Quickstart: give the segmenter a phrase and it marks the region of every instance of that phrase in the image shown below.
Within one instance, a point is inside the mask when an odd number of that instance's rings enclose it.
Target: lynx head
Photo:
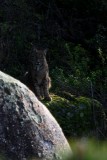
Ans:
[[[38,49],[34,47],[33,52],[33,54],[34,58],[33,56],[34,66],[34,70],[36,71],[40,71],[47,62],[46,61],[46,57],[47,49]]]

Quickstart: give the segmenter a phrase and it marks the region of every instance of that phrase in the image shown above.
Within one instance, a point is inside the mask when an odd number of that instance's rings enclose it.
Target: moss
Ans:
[[[52,101],[50,102],[42,102],[45,104],[56,119],[62,128],[66,136],[70,137],[71,136],[77,136],[75,137],[82,136],[90,136],[94,134],[94,133],[96,134],[96,130],[98,129],[102,132],[104,132],[105,131],[106,119],[104,111],[101,104],[96,100],[85,97],[79,96],[81,97],[76,97],[71,95],[71,99],[69,94],[68,99],[63,97],[56,95],[52,94],[51,97],[52,97]],[[100,135],[99,133],[99,135],[97,134],[99,137]]]

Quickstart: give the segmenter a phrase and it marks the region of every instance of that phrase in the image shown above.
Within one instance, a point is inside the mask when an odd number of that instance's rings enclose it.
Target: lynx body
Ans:
[[[43,98],[46,100],[51,101],[51,98],[49,94],[49,89],[51,86],[51,80],[49,76],[49,71],[47,62],[46,57],[46,52],[47,52],[45,48],[45,50],[41,49],[36,49],[36,46],[35,48],[34,46],[33,51],[30,57],[30,72],[32,80],[34,87],[34,91],[39,100],[41,100]]]

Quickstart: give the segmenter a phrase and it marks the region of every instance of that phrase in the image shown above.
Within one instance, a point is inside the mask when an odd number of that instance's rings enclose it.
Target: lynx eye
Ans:
[[[37,62],[36,65],[40,65],[40,62]]]

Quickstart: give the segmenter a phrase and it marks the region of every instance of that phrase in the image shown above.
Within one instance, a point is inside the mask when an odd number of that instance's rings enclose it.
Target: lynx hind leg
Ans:
[[[48,89],[52,88],[51,87],[51,79],[52,78],[48,77]]]

